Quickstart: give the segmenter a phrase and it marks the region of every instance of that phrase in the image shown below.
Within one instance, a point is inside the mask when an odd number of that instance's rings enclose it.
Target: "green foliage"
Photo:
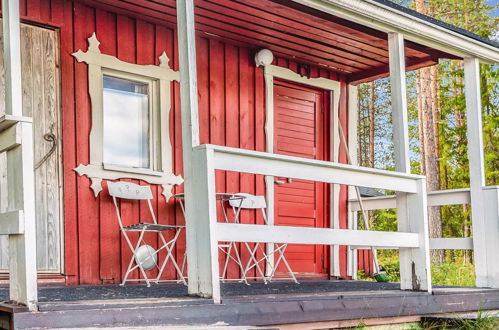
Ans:
[[[469,181],[466,132],[467,128],[463,62],[458,60],[441,60],[438,66],[438,124],[438,144],[440,175],[440,189],[453,189],[469,187]],[[369,166],[369,144],[374,143],[374,168],[393,169],[393,153],[390,99],[390,87],[387,79],[381,79],[374,82],[374,95],[371,95],[370,84],[362,84],[359,89],[359,145],[360,165]],[[425,0],[426,12],[436,18],[470,31],[484,37],[497,39],[499,35],[499,15],[492,15],[499,10],[499,5],[490,5],[488,0]],[[484,153],[486,181],[488,185],[499,185],[499,65],[487,65],[481,64],[481,73]],[[470,285],[474,282],[470,251],[463,251],[450,250],[445,252],[443,265],[433,267],[433,277],[436,284],[451,285]],[[407,79],[409,128],[411,168],[413,173],[421,173],[419,135],[417,87],[417,72],[408,72]],[[441,207],[442,232],[443,237],[469,237],[471,233],[470,207],[466,205],[455,205]],[[369,222],[372,229],[387,231],[397,231],[396,210],[378,210],[369,214]],[[380,263],[385,267],[392,278],[397,278],[396,253],[389,251],[380,251]],[[369,109],[374,104],[375,113],[374,134],[374,141],[370,141]],[[415,0],[393,0],[400,4],[415,8]]]
[[[431,268],[433,285],[456,286],[462,286],[471,287],[475,286],[475,278],[473,265],[469,263],[464,263],[462,258],[455,261],[449,261],[439,264],[434,263]],[[391,282],[400,282],[400,271],[399,260],[397,251],[391,250],[377,250],[379,264],[384,268]],[[363,272],[358,272],[358,278],[362,280],[373,280]]]

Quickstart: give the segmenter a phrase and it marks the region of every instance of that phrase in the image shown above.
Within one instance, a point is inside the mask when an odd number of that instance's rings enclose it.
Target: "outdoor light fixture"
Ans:
[[[264,66],[270,65],[273,61],[274,57],[272,52],[268,49],[262,49],[256,53],[255,58],[256,65],[257,67],[261,65]]]

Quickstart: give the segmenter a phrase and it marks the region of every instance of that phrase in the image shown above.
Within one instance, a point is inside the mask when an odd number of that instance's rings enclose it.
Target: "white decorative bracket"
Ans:
[[[172,165],[172,148],[169,133],[169,114],[171,107],[170,87],[172,81],[179,81],[179,73],[169,68],[169,59],[164,51],[159,57],[160,65],[140,65],[122,61],[113,56],[102,54],[99,48],[100,43],[94,33],[88,40],[88,48],[86,52],[79,50],[72,54],[79,62],[84,62],[88,64],[88,71],[89,91],[92,108],[92,128],[90,134],[90,165],[79,164],[75,170],[80,176],[84,175],[91,179],[90,187],[93,191],[96,198],[102,189],[102,180],[116,180],[125,178],[142,180],[152,184],[159,184],[164,189],[162,193],[167,201],[172,195],[171,191],[174,185],[179,185],[183,183],[183,177],[173,174]],[[103,75],[105,71],[115,71],[133,75],[137,75],[150,78],[158,82],[159,101],[158,116],[160,127],[158,134],[154,136],[160,141],[161,158],[160,159],[161,171],[144,171],[140,169],[136,171],[132,168],[123,169],[117,168],[106,168],[103,163]]]

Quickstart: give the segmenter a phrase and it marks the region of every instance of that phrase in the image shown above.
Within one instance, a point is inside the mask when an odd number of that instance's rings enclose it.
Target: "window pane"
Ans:
[[[109,76],[104,76],[103,82],[104,89],[103,93],[104,119],[103,117],[104,131],[103,162],[106,164],[111,164],[129,167],[149,168],[149,127],[148,84],[128,80]]]

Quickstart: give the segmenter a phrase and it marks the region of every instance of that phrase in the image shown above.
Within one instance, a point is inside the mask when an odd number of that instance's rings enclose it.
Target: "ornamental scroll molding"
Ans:
[[[179,72],[172,70],[169,66],[169,59],[164,51],[159,57],[160,65],[140,65],[122,61],[113,56],[101,53],[96,35],[94,33],[88,39],[88,47],[86,52],[79,50],[72,54],[79,62],[85,62],[88,66],[88,77],[92,111],[92,126],[90,134],[90,164],[80,164],[74,170],[81,176],[87,176],[91,181],[90,187],[93,191],[96,198],[102,189],[102,180],[135,179],[142,180],[152,184],[161,185],[163,189],[162,194],[167,201],[172,195],[172,189],[174,185],[179,185],[183,183],[183,178],[179,175],[174,175],[172,167],[172,148],[169,133],[169,114],[171,107],[170,87],[172,81],[180,81]],[[162,171],[151,171],[147,172],[132,169],[106,168],[103,163],[103,75],[104,71],[113,71],[146,77],[158,82],[159,104],[158,108],[160,124],[160,129],[155,138],[159,139],[161,151],[159,162]]]

